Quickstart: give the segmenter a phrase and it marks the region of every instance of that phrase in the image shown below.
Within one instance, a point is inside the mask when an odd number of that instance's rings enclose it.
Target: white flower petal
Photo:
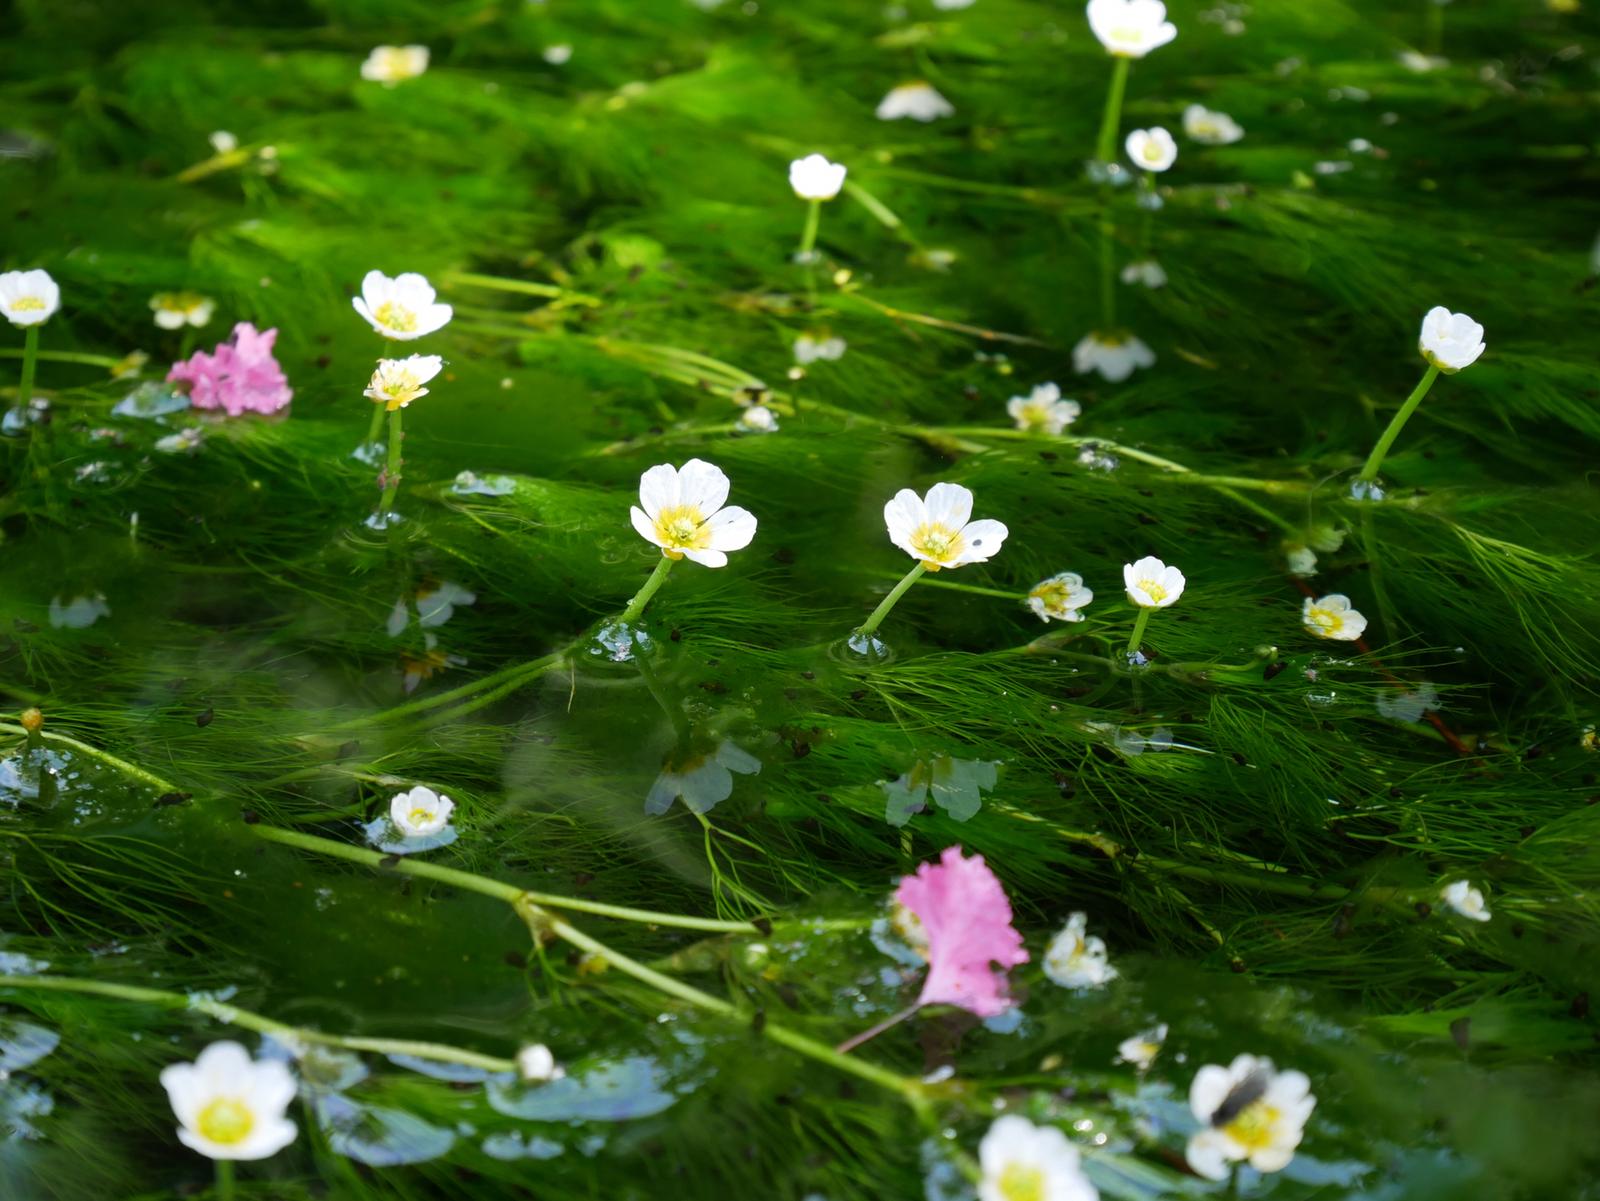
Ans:
[[[749,545],[757,531],[757,519],[748,511],[736,505],[715,512],[706,524],[710,527],[711,535],[710,545],[712,549],[723,552],[740,550]]]
[[[670,464],[660,464],[647,469],[640,477],[640,505],[652,524],[662,509],[680,505],[680,485],[677,468]],[[653,529],[649,539],[655,541]]]

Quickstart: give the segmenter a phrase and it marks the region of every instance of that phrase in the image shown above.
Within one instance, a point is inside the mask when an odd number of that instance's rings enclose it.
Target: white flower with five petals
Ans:
[[[1182,121],[1186,136],[1197,143],[1208,145],[1222,145],[1237,142],[1244,136],[1244,131],[1234,119],[1226,113],[1210,110],[1199,104],[1191,104],[1185,108]]]
[[[389,817],[396,831],[405,839],[427,838],[442,832],[449,823],[455,805],[451,799],[425,786],[418,785],[406,792],[396,794],[391,801]]]
[[[362,295],[352,299],[353,307],[382,336],[396,340],[414,340],[441,328],[451,320],[454,311],[450,305],[437,302],[435,290],[424,276],[409,271],[393,278],[373,269],[362,280]]]
[[[979,1144],[980,1179],[977,1193],[980,1201],[1097,1201],[1098,1192],[1082,1170],[1079,1151],[1059,1128],[1036,1125],[1021,1116],[1007,1114],[996,1119]]]
[[[295,1140],[297,1129],[285,1114],[296,1093],[296,1084],[286,1064],[276,1059],[253,1060],[244,1047],[233,1041],[220,1041],[205,1048],[195,1062],[169,1065],[159,1075],[179,1122],[178,1137],[188,1147],[215,1160],[261,1160],[274,1154]]]
[[[1086,934],[1087,916],[1081,912],[1073,912],[1062,930],[1053,938],[1046,951],[1043,963],[1045,973],[1056,984],[1068,989],[1086,989],[1102,987],[1119,974],[1109,963],[1106,945],[1101,937]]]
[[[1486,905],[1483,893],[1464,879],[1450,883],[1441,890],[1441,899],[1446,906],[1461,916],[1480,922],[1488,922],[1492,915]]]
[[[1352,607],[1349,598],[1341,594],[1332,594],[1315,599],[1308,597],[1304,600],[1302,620],[1307,631],[1319,637],[1332,640],[1353,641],[1360,639],[1368,625],[1367,618]]]
[[[1148,171],[1157,173],[1166,171],[1174,164],[1177,156],[1176,142],[1168,131],[1160,127],[1153,127],[1147,130],[1139,129],[1131,131],[1125,141],[1125,151],[1134,165]]]
[[[1079,374],[1098,372],[1106,381],[1117,382],[1125,380],[1136,370],[1152,366],[1157,361],[1153,351],[1138,338],[1122,332],[1112,333],[1091,332],[1078,342],[1073,351],[1074,367]]]
[[[423,45],[391,46],[381,45],[374,48],[361,65],[360,74],[363,79],[382,83],[389,86],[420,76],[427,70],[430,58],[429,48]]]
[[[1146,608],[1162,608],[1171,606],[1180,598],[1186,585],[1186,579],[1181,571],[1152,556],[1148,556],[1124,566],[1124,580],[1128,599],[1135,605]]]
[[[1089,0],[1086,13],[1092,32],[1111,55],[1120,57],[1142,58],[1152,50],[1171,42],[1176,36],[1176,27],[1166,19],[1166,7],[1160,0]]]
[[[1163,267],[1155,259],[1143,259],[1130,262],[1121,269],[1120,276],[1121,282],[1125,284],[1139,283],[1152,290],[1164,287],[1168,281],[1168,277]]]
[[[1159,1024],[1120,1042],[1118,1046],[1118,1062],[1131,1064],[1140,1072],[1148,1071],[1160,1051],[1168,1032],[1167,1024]]]
[[[376,403],[383,403],[389,412],[408,406],[414,400],[430,392],[425,384],[439,374],[444,362],[438,355],[412,355],[404,359],[396,360],[384,359],[379,362],[363,394]]]
[[[1430,310],[1425,317],[1419,339],[1419,348],[1425,360],[1445,374],[1453,374],[1474,363],[1485,350],[1484,327],[1463,313],[1453,313],[1441,306]]]
[[[796,195],[805,200],[825,201],[836,198],[843,185],[848,170],[845,166],[831,162],[823,155],[814,153],[803,158],[792,161],[789,168],[789,181]]]
[[[1191,1109],[1204,1128],[1190,1138],[1186,1154],[1189,1165],[1201,1176],[1214,1180],[1226,1179],[1230,1163],[1244,1162],[1263,1173],[1283,1170],[1292,1159],[1316,1102],[1306,1074],[1296,1071],[1276,1072],[1270,1060],[1242,1053],[1227,1067],[1204,1065],[1193,1079],[1190,1094]]]
[[[213,316],[216,302],[211,298],[192,291],[157,293],[149,302],[154,314],[155,324],[161,329],[175,330],[187,325],[198,328],[207,325]]]
[[[58,310],[60,303],[59,287],[48,273],[40,269],[0,272],[0,313],[15,326],[24,327],[41,324],[46,321]]]
[[[631,508],[631,521],[640,536],[660,547],[668,559],[687,558],[708,567],[719,568],[727,564],[727,552],[746,548],[757,530],[757,519],[743,507],[724,507],[731,487],[727,476],[715,465],[693,458],[680,469],[668,464],[656,465],[643,473],[640,482],[640,505]]]
[[[885,95],[877,107],[875,115],[881,120],[912,119],[921,122],[927,122],[952,115],[955,111],[954,106],[928,83],[919,81],[898,86]]]
[[[1081,406],[1074,400],[1062,399],[1059,387],[1054,382],[1036,385],[1027,397],[1015,396],[1007,401],[1007,410],[1019,430],[1058,436],[1081,415]]]
[[[1004,524],[994,519],[970,520],[973,502],[973,493],[963,486],[941,482],[934,485],[923,498],[910,489],[902,489],[885,505],[884,516],[891,542],[932,571],[985,561],[998,553],[1009,531]]]
[[[1066,622],[1076,622],[1084,619],[1080,610],[1093,601],[1094,593],[1084,585],[1082,576],[1071,572],[1063,572],[1041,581],[1027,593],[1026,602],[1031,611],[1043,621],[1056,620]]]

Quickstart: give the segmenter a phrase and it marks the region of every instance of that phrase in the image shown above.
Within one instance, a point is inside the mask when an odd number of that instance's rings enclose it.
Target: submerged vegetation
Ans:
[[[0,13],[0,408],[0,1196],[886,1198],[1595,1197],[1600,900],[1600,620],[1595,222],[1598,5],[1565,0],[1217,2],[961,0],[504,0],[88,3]]]

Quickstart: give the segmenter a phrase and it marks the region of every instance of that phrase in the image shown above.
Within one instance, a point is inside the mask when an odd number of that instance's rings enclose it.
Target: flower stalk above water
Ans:
[[[1151,612],[1155,609],[1169,607],[1180,598],[1186,585],[1185,577],[1176,567],[1168,566],[1152,555],[1124,566],[1124,581],[1128,600],[1138,608],[1138,614],[1126,649],[1130,656],[1138,655]]]
[[[60,288],[46,271],[35,269],[27,271],[11,271],[0,274],[0,313],[15,326],[25,330],[23,356],[17,403],[19,409],[27,413],[31,399],[39,350],[39,327],[60,308]]]
[[[1477,361],[1485,349],[1482,326],[1463,313],[1453,313],[1441,306],[1433,308],[1425,317],[1419,338],[1419,350],[1428,364],[1425,374],[1381,435],[1357,478],[1358,483],[1369,484],[1376,479],[1383,462],[1399,435],[1426,396],[1440,374],[1454,374]]]

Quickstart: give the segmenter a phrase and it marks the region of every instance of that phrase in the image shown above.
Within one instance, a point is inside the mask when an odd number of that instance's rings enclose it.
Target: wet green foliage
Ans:
[[[1464,0],[1443,10],[1443,62],[1419,71],[1399,58],[1429,38],[1425,3],[1172,4],[1179,41],[1134,64],[1122,128],[1180,125],[1190,102],[1229,112],[1248,132],[1228,147],[1185,141],[1148,217],[1127,187],[1109,193],[1115,267],[1151,249],[1170,284],[1115,287],[1116,315],[1160,360],[1121,384],[1072,374],[1071,350],[1101,313],[1102,191],[1084,177],[1111,67],[1074,4],[980,0],[962,11],[839,0],[698,6],[685,0],[331,0],[262,4],[20,0],[0,17],[0,268],[48,268],[64,293],[38,372],[50,419],[0,438],[0,694],[46,712],[44,747],[0,727],[0,969],[219,996],[287,1024],[337,1035],[436,1040],[502,1057],[543,1040],[579,1080],[614,1072],[629,1115],[609,1121],[559,1096],[531,1116],[481,1082],[444,1082],[370,1055],[353,1127],[296,1109],[301,1141],[240,1178],[245,1197],[907,1197],[950,1194],[998,1102],[1073,1132],[1106,1196],[1203,1195],[1181,1164],[1193,1070],[1248,1050],[1309,1073],[1320,1103],[1288,1173],[1243,1181],[1250,1196],[1372,1198],[1594,1196],[1594,992],[1600,985],[1600,759],[1587,739],[1600,682],[1594,243],[1597,17],[1532,0]],[[57,1050],[0,1080],[0,1196],[159,1196],[209,1186],[210,1166],[178,1145],[157,1072],[231,1030],[200,1012],[17,986],[0,989],[0,1053],[23,1021],[61,1034]],[[916,981],[868,936],[897,877],[955,842],[984,855],[1010,892],[1034,961],[1012,973],[1020,1022],[925,1012],[854,1053],[910,1077],[953,1064],[929,1111],[760,1037],[769,1019],[833,1045],[908,1004]],[[529,929],[503,902],[426,878],[263,843],[256,827],[288,827],[354,845],[396,791],[422,782],[454,797],[458,840],[425,860],[543,892],[691,916],[777,919],[772,936],[708,935],[576,914],[573,924],[739,1010],[703,1014]],[[372,531],[375,469],[350,457],[372,414],[361,392],[383,346],[348,299],[368,270],[425,272],[457,310],[451,326],[412,345],[448,367],[407,413],[400,527]],[[680,563],[646,613],[644,671],[594,641],[659,561],[626,518],[642,469],[699,456],[721,465],[761,530],[723,571]],[[150,420],[112,412],[136,386],[244,320],[272,328],[296,398],[286,420]],[[884,623],[885,657],[865,662],[842,643],[910,564],[883,536],[883,501],[940,479],[963,483],[1011,535],[995,560],[919,582]],[[1384,500],[1352,500],[1352,476],[1421,371],[1414,331],[1433,304],[1470,312],[1488,331],[1483,362],[1438,383],[1384,466]],[[761,760],[710,812],[643,812],[661,770],[728,741]],[[1153,553],[1184,569],[1188,591],[1149,623],[1146,665],[1130,671],[1120,565]],[[1122,975],[1102,992],[1061,990],[1038,967],[1050,934],[1083,909]],[[823,211],[818,266],[790,262],[806,212],[784,181],[788,160],[816,149],[850,166],[848,190]],[[1084,408],[1065,438],[1016,436],[1004,401],[1052,378]],[[1299,622],[1306,590],[1346,593],[1371,620],[1363,646],[1314,640]],[[1020,596],[1057,571],[1077,571],[1098,595],[1081,624],[1041,626]],[[903,786],[941,763],[997,764],[992,784],[908,815]],[[357,66],[376,42],[427,43],[431,70],[395,88],[361,81]],[[951,99],[956,115],[927,125],[873,117],[889,87],[920,77]],[[184,287],[217,299],[210,327],[183,335],[150,324],[149,295]],[[1148,1078],[1113,1063],[1118,1041],[1159,1021],[1172,1031]],[[1438,903],[1454,879],[1483,888],[1493,920],[1469,923]],[[793,365],[800,334],[845,338],[843,358]],[[733,429],[753,396],[779,413],[773,435]],[[10,408],[22,335],[6,326],[0,376]],[[452,486],[460,471],[508,478],[502,496]],[[1320,543],[1312,580],[1288,575],[1288,550]],[[444,583],[462,591],[447,621],[419,621]],[[156,439],[200,423],[198,450],[165,454]],[[106,370],[136,348],[151,356],[138,379]]]

